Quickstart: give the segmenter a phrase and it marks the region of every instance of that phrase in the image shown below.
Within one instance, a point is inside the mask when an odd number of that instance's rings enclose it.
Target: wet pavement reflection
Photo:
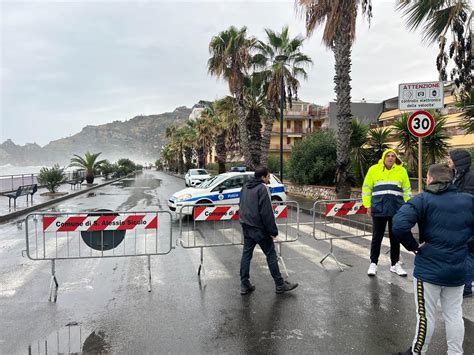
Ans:
[[[105,332],[101,330],[92,330],[82,327],[78,322],[70,322],[60,329],[52,333],[46,337],[33,343],[28,346],[28,355],[67,354],[109,354],[110,346],[107,341]]]

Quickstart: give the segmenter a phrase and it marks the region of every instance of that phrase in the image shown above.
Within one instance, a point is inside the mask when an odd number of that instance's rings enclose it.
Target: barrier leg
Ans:
[[[326,256],[321,259],[320,263],[322,264],[325,260],[327,257],[331,256],[336,263],[342,273],[344,270],[341,264],[340,264],[333,251],[333,241],[334,240],[330,239],[330,251]]]
[[[282,256],[282,247],[281,243],[275,243],[279,246],[278,249],[277,255],[278,257],[278,262],[281,262],[281,264],[285,274],[286,274],[286,278],[290,277],[289,276],[286,266],[286,265]]]
[[[50,287],[49,297],[48,301],[52,302],[56,302],[57,300],[58,288],[58,284],[55,273],[55,261],[53,258],[52,263],[52,274],[51,278]],[[54,288],[53,290],[53,286],[54,284]]]
[[[147,258],[148,260],[148,292],[150,292],[152,291],[151,274],[151,258],[149,254]]]
[[[198,268],[198,276],[201,276],[201,272],[204,273],[203,255],[203,249],[201,246],[200,251],[200,264]]]

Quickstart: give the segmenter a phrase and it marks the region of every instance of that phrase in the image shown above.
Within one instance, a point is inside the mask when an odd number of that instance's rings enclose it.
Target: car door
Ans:
[[[246,181],[246,175],[235,175],[237,176],[232,176],[227,179],[220,184],[211,191],[218,194],[217,197],[216,204],[230,204],[239,203],[240,197],[240,192],[243,186]]]

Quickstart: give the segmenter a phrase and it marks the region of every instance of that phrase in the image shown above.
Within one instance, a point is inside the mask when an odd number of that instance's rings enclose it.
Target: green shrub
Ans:
[[[333,133],[329,131],[316,132],[296,143],[292,150],[291,158],[289,160],[289,169],[288,174],[291,181],[297,184],[334,185],[334,180],[336,168],[336,140]]]
[[[107,160],[106,160],[101,164],[99,169],[102,174],[107,181],[109,175],[114,172],[114,165],[112,164]]]
[[[58,188],[61,184],[65,178],[64,169],[60,168],[58,164],[56,164],[50,168],[42,167],[38,176],[38,182],[46,187],[50,192],[55,193]]]
[[[279,154],[270,154],[268,158],[267,166],[270,172],[276,175],[279,175],[280,169],[280,158]],[[283,169],[284,177],[285,179],[287,175],[288,177],[289,165],[289,161],[287,160],[283,160]]]

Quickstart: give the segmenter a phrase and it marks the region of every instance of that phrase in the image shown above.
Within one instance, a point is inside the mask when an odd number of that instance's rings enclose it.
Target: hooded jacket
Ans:
[[[437,285],[453,287],[464,285],[465,269],[466,260],[468,255],[468,241],[474,233],[474,196],[466,193],[459,193],[449,181],[435,181],[427,186],[426,191],[416,196],[403,205],[393,219],[392,233],[397,237],[407,250],[417,252],[415,259],[414,277],[423,281]],[[413,236],[411,230],[416,223],[418,223],[420,234],[420,241],[425,243],[421,248]]]
[[[460,149],[456,149],[449,152],[449,155],[455,166],[455,173],[453,183],[457,188],[459,192],[466,192],[474,195],[474,171],[470,170],[471,162],[471,157],[469,153],[465,150]]]
[[[240,199],[240,206],[239,213],[240,223],[262,229],[269,237],[278,235],[278,229],[276,224],[269,191],[261,178],[253,178],[247,182],[241,190]]]
[[[411,196],[411,187],[407,172],[397,154],[393,149],[388,149],[383,152],[382,157],[377,164],[370,167],[364,180],[362,188],[362,198],[364,207],[371,208],[372,217],[393,217],[403,203],[409,200]],[[385,167],[384,163],[385,157],[389,152],[394,153],[396,157],[395,163],[390,170]]]

